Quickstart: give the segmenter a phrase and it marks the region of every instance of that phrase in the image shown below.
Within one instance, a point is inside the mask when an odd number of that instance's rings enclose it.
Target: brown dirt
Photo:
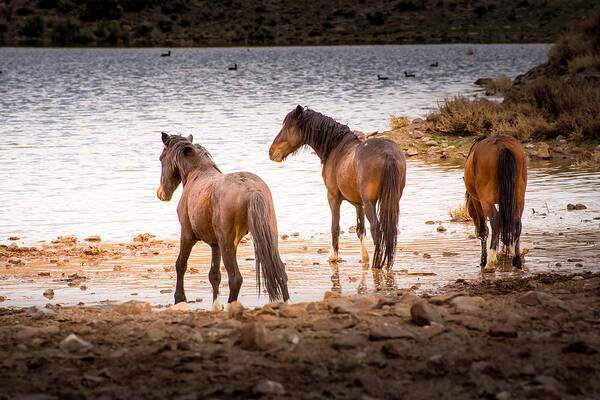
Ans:
[[[49,398],[303,398],[395,398],[416,399],[437,397],[450,398],[594,398],[600,395],[598,375],[600,340],[597,331],[600,320],[600,274],[588,273],[574,276],[546,275],[470,283],[459,281],[443,290],[447,295],[423,299],[408,290],[386,298],[344,297],[328,292],[323,301],[290,305],[273,304],[240,313],[238,319],[228,318],[227,312],[186,311],[149,312],[147,303],[113,308],[89,307],[54,307],[37,310],[0,309],[0,399],[43,393]],[[422,328],[411,321],[411,304],[424,301],[419,307],[439,322]],[[89,343],[70,347],[61,343],[71,333]]]
[[[470,148],[476,137],[472,136],[453,136],[441,134],[434,129],[429,121],[416,118],[407,125],[402,127],[371,135],[375,137],[384,137],[393,140],[400,145],[408,159],[414,158],[430,162],[439,161],[463,165]],[[596,168],[600,167],[600,146],[594,143],[575,143],[560,137],[553,140],[527,142],[523,144],[531,162],[548,160],[555,164],[562,164]]]

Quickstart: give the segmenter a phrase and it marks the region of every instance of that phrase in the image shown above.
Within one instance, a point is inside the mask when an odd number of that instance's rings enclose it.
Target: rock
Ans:
[[[233,301],[235,302],[232,302],[227,305],[227,309],[228,317],[231,318],[238,320],[242,318],[244,310],[244,308],[242,304],[238,301]]]
[[[191,309],[188,303],[184,302],[180,302],[169,307],[166,311],[175,312],[189,312],[192,310]]]
[[[560,309],[568,310],[568,308],[562,300],[556,299],[552,296],[545,293],[534,291],[529,291],[522,295],[517,298],[517,301],[522,304],[531,306],[540,305],[555,307],[562,308]]]
[[[424,223],[427,225],[434,225],[435,223],[435,221],[429,220]]]
[[[405,339],[414,339],[415,337],[413,333],[401,327],[396,325],[392,325],[385,323],[371,328],[369,334],[369,340],[383,340],[404,338]]]
[[[366,311],[374,309],[379,305],[379,299],[366,297],[362,297],[357,300],[343,303],[334,307],[333,311],[340,314],[347,313],[357,313]]]
[[[264,395],[278,395],[280,396],[285,394],[285,390],[284,386],[280,383],[275,381],[269,380],[263,380],[255,386],[253,390],[255,394]]]
[[[431,324],[423,327],[416,332],[416,333],[420,339],[425,340],[429,339],[438,335],[446,331],[445,326],[436,322],[431,322]]]
[[[43,337],[51,336],[60,333],[59,327],[55,325],[50,325],[43,327],[25,327],[18,330],[15,336],[19,341],[24,341],[42,336]]]
[[[440,313],[432,306],[425,300],[421,300],[414,303],[411,307],[410,314],[411,312],[411,319],[416,325],[421,326],[429,325],[433,322],[438,322],[436,323],[442,324],[442,319]]]
[[[333,298],[340,298],[342,297],[339,293],[331,291],[326,291],[324,294],[324,300],[327,300]]]
[[[348,232],[351,233],[355,233],[357,228],[356,225],[352,225],[354,226],[350,226],[348,229]]]
[[[451,300],[450,303],[454,307],[456,311],[461,312],[470,313],[479,311],[479,310],[488,303],[482,298],[477,296],[473,297],[469,296],[458,296]]]
[[[427,253],[424,253],[423,256],[423,258],[428,259],[432,258],[431,257],[431,255]]]
[[[507,391],[503,391],[496,394],[495,397],[496,400],[510,400],[512,397],[511,393]]]
[[[434,140],[429,140],[425,142],[425,145],[430,146],[437,146],[437,142]]]
[[[263,323],[261,322],[246,322],[242,324],[241,331],[241,335],[240,340],[242,348],[248,350],[267,350],[269,346],[268,345],[267,336],[268,332]]]
[[[451,251],[443,251],[442,254],[443,257],[451,257],[459,255],[459,253]]]
[[[139,314],[145,312],[151,312],[152,310],[150,303],[146,302],[132,300],[115,306],[114,310],[122,314]]]
[[[172,289],[161,289],[159,292],[162,294],[167,294],[172,293]]]
[[[15,241],[20,240],[20,237],[16,236],[10,236],[8,239],[11,241]]]
[[[568,211],[579,210],[583,210],[588,208],[584,205],[580,203],[578,203],[574,205],[570,203],[567,205],[567,209]]]
[[[292,235],[290,236],[297,237],[300,235],[299,232],[294,232],[291,234]]]
[[[405,153],[408,157],[410,157],[418,155],[418,151],[417,150],[413,148],[409,148]]]
[[[35,393],[33,394],[29,394],[16,397],[13,398],[13,400],[55,400],[58,398],[57,397],[42,393]]]
[[[69,236],[60,236],[55,240],[50,243],[57,244],[67,244],[72,245],[77,244],[78,240],[77,236],[71,235],[67,235]]]
[[[151,238],[155,237],[155,235],[151,235],[148,233],[142,233],[144,234],[139,234],[133,238],[133,241],[142,243],[144,242],[148,242],[150,239]]]
[[[597,350],[590,346],[584,341],[576,341],[572,343],[571,343],[563,348],[561,352],[568,353],[578,353],[587,355],[591,355],[597,353]]]
[[[540,143],[535,144],[529,153],[531,157],[542,159],[549,159],[552,157],[551,156],[549,152],[549,146],[547,143],[543,142],[538,142]]]
[[[440,232],[446,232],[447,230],[443,225],[439,225],[437,228],[437,231]]]
[[[162,340],[166,335],[166,328],[165,323],[161,320],[160,320],[153,322],[146,330],[146,336],[150,339],[154,341]]]
[[[28,314],[32,314],[49,315],[53,315],[57,312],[53,310],[48,308],[41,308],[37,306],[33,306],[28,308],[27,307],[26,311]]]
[[[316,331],[327,330],[338,330],[350,328],[356,324],[356,320],[353,318],[344,317],[340,316],[341,317],[327,317],[319,318],[313,321],[309,326],[312,329]]]
[[[64,339],[64,340],[60,342],[59,347],[64,350],[71,352],[75,352],[89,349],[92,347],[91,343],[84,340],[74,334],[71,334]]]
[[[298,318],[304,316],[306,313],[306,304],[282,304],[279,309],[279,316],[287,318]]]
[[[51,300],[54,296],[54,292],[53,289],[47,289],[47,290],[43,292],[43,296]]]
[[[382,352],[391,358],[395,358],[404,356],[410,351],[408,343],[404,341],[396,340],[387,341],[382,347]]]
[[[0,302],[6,301],[8,299],[4,296],[0,296]]]
[[[458,296],[459,296],[463,295],[459,292],[452,291],[447,293],[435,296],[429,299],[429,302],[433,304],[438,305],[444,304],[448,302]]]
[[[97,246],[93,246],[89,245],[91,246],[87,246],[83,249],[83,253],[87,255],[97,255],[101,254],[101,250]]]
[[[493,80],[492,78],[479,78],[473,83],[476,85],[480,86],[484,86],[484,87],[490,84]]]
[[[101,241],[101,237],[98,235],[92,235],[84,239],[84,241],[91,242],[99,242]]]
[[[519,335],[518,334],[517,331],[513,328],[509,326],[498,325],[491,328],[490,328],[489,332],[490,336],[494,337],[515,338]]]
[[[561,383],[551,376],[542,375],[538,375],[534,377],[534,382],[540,386],[533,388],[529,395],[534,394],[535,398],[547,399],[552,398],[561,399],[562,397],[561,393],[565,391],[565,386]]]
[[[366,338],[362,335],[354,333],[347,333],[342,335],[335,338],[332,343],[332,347],[339,350],[342,349],[352,349],[364,346],[366,343]]]
[[[24,261],[21,259],[17,257],[10,257],[8,260],[8,262],[9,264],[18,265],[24,264]]]

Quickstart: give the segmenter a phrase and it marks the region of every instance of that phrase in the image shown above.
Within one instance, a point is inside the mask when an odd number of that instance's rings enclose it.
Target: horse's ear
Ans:
[[[161,132],[162,136],[162,140],[165,145],[166,145],[168,140],[169,136],[167,133],[163,132]]]
[[[193,135],[189,135],[187,139],[191,142],[193,143]]]
[[[295,114],[297,118],[298,117],[303,113],[303,107],[299,105],[298,104],[295,110]]]

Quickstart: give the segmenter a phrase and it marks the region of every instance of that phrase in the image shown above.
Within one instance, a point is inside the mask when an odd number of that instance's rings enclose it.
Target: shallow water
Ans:
[[[169,58],[158,57],[162,49],[0,49],[0,171],[0,243],[8,243],[8,236],[21,236],[20,245],[31,245],[69,233],[82,237],[97,233],[107,242],[128,241],[139,232],[149,232],[163,239],[177,239],[179,230],[175,210],[180,188],[170,203],[159,202],[155,195],[160,173],[158,157],[162,149],[159,132],[191,134],[211,152],[223,172],[249,170],[263,177],[273,192],[280,233],[300,232],[300,236],[281,244],[289,275],[291,292],[295,301],[320,299],[324,291],[334,289],[346,294],[365,290],[372,294],[378,281],[359,262],[360,249],[354,234],[343,234],[340,254],[345,260],[336,268],[327,263],[327,254],[315,251],[329,248],[330,215],[317,157],[305,151],[280,164],[270,162],[266,153],[285,116],[296,104],[307,105],[363,132],[386,129],[389,115],[424,116],[436,101],[460,93],[476,95],[475,78],[505,74],[512,77],[544,60],[547,45],[484,45],[480,46],[391,46],[235,49],[179,49]],[[427,291],[457,278],[478,278],[479,241],[468,237],[474,232],[470,224],[449,223],[448,210],[464,202],[463,170],[451,165],[430,165],[410,160],[407,167],[407,184],[401,203],[399,250],[393,274],[382,280],[381,289],[417,286]],[[599,201],[600,178],[598,173],[539,164],[530,169],[522,248],[531,249],[526,257],[526,271],[598,269]],[[159,304],[171,303],[172,294],[161,294],[159,289],[174,288],[174,273],[161,270],[175,261],[176,249],[153,258],[135,257],[104,261],[97,265],[39,266],[40,270],[53,272],[51,278],[40,278],[33,268],[28,276],[7,272],[1,286],[8,305],[46,304],[42,288],[55,286],[57,294],[53,302],[94,304],[107,299],[120,301],[133,298]],[[201,307],[209,305],[210,287],[206,278],[207,246],[197,245],[190,264],[200,271],[186,280],[188,298],[204,298]],[[245,280],[240,299],[251,306],[267,300],[256,296],[251,248],[240,249],[240,266]],[[55,276],[61,269],[95,275],[87,292],[68,287]],[[354,207],[343,204],[341,223],[343,231],[355,223]],[[567,212],[566,203],[584,203],[588,210]],[[440,234],[427,220],[440,221],[448,230]],[[128,266],[123,273],[111,273],[115,262]],[[403,79],[403,70],[416,73],[417,78]],[[239,71],[228,71],[226,66],[238,62]],[[377,81],[376,74],[390,76],[388,81]],[[464,55],[468,47],[475,49],[473,57]],[[439,68],[428,68],[429,63],[438,60]],[[444,257],[444,250],[459,254]]]

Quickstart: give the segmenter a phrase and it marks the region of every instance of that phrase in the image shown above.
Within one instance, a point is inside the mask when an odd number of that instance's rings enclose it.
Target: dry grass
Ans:
[[[408,117],[404,116],[398,117],[394,116],[390,116],[390,125],[392,129],[399,129],[409,125],[410,121]]]
[[[485,91],[486,95],[504,94],[513,86],[513,82],[510,78],[505,75],[501,75],[488,82],[485,86]]]
[[[590,17],[573,26],[568,32],[562,35],[554,46],[550,50],[548,54],[548,63],[555,68],[563,72],[571,69],[569,64],[579,58],[586,58],[590,56],[593,58],[600,53],[600,14]],[[596,69],[600,63],[596,63]]]
[[[465,203],[453,209],[449,209],[449,214],[451,218],[451,221],[456,222],[470,222],[473,220],[472,219],[468,213]]]
[[[590,73],[600,70],[600,55],[587,53],[587,54],[574,57],[574,58],[568,61],[568,70],[569,74]]]

